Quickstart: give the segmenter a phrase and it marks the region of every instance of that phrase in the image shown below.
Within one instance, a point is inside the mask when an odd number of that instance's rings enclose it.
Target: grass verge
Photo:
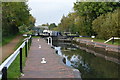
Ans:
[[[8,78],[19,78],[21,76],[20,69],[20,56],[19,54],[13,62],[8,69]],[[23,62],[22,60],[23,68],[25,65],[26,58],[25,55],[25,47],[23,47],[22,52],[22,58]],[[23,37],[18,44],[16,46],[14,50],[15,50],[22,44],[23,40]]]
[[[19,54],[13,62],[8,69],[8,78],[19,78],[21,76],[20,69],[20,56]],[[23,56],[22,54],[22,61],[23,59],[22,63],[23,66],[24,68],[26,59],[25,55],[25,46],[22,51]]]
[[[15,35],[11,35],[6,37],[2,37],[2,44],[1,42],[0,46],[5,46],[3,45],[7,44],[15,38],[17,36],[22,34],[20,33],[19,33]]]
[[[108,43],[105,44],[115,45],[120,45],[120,40],[114,40],[114,44],[111,42],[113,41],[109,41]],[[99,42],[103,43],[107,40],[98,39],[92,39],[95,41],[95,42]],[[90,38],[86,37],[76,37],[76,40],[78,38],[82,39],[93,40],[91,39],[93,38],[88,37]]]

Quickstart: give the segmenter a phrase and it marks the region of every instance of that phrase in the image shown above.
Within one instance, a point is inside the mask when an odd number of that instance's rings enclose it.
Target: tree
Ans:
[[[81,2],[77,1],[79,2],[74,3],[74,9],[78,14],[82,16],[86,16],[93,20],[102,14],[104,14],[108,12],[112,12],[119,7],[120,7],[120,3],[118,2]]]
[[[55,23],[51,23],[49,26],[50,31],[51,30],[56,27],[57,27]]]
[[[120,8],[118,8],[118,9],[113,12],[114,13],[110,12],[106,14],[104,14],[100,16],[96,19],[94,20],[92,24],[94,25],[92,26],[94,30],[98,35],[97,36],[98,38],[107,39],[108,39],[114,36],[119,37],[120,33],[118,32],[120,32],[120,28],[118,27],[120,27],[119,22],[120,24],[120,17],[119,19],[120,15],[119,16],[120,13]]]
[[[42,24],[42,26],[49,26],[49,24],[47,22],[46,24]]]
[[[29,11],[30,11],[27,4],[25,3],[27,2],[3,2],[2,5],[2,35],[5,36],[13,35],[17,34],[20,30],[18,29],[21,27],[25,27],[27,29],[32,26],[34,25],[35,21],[35,20],[32,16]]]
[[[75,27],[75,23],[74,25],[76,14],[74,13],[69,13],[68,16],[65,17],[65,16],[62,17],[61,22],[62,23],[58,24],[59,30],[61,31],[72,32],[76,32]]]
[[[120,3],[116,2],[78,2],[74,3],[74,9],[79,16],[84,16],[85,20],[85,25],[83,26],[85,30],[86,31],[88,36],[95,35],[96,35],[96,34],[92,28],[92,24],[93,20],[94,20],[101,15],[106,13],[109,12],[113,12],[116,8],[120,7]]]

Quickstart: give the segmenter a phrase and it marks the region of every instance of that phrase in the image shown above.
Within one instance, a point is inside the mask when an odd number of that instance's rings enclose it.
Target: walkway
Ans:
[[[78,70],[72,68],[67,66],[64,63],[63,65],[62,59],[61,57],[56,54],[55,55],[55,50],[51,48],[51,46],[47,44],[45,40],[44,39],[37,38],[33,38],[31,47],[29,53],[26,63],[26,65],[23,70],[24,74],[25,75],[20,78],[80,78],[80,75]],[[41,61],[41,59],[44,57],[45,58],[47,62],[46,64],[42,64]],[[41,48],[38,47],[41,46]],[[39,41],[37,40],[39,39]]]
[[[0,48],[0,52],[2,52],[2,54],[0,56],[0,62],[2,62],[4,60],[10,55],[14,52],[14,49],[21,39],[23,37],[21,36],[22,35],[18,36],[15,38],[9,43],[1,47]]]

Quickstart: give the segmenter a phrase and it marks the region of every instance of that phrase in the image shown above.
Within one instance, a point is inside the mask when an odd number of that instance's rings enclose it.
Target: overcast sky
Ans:
[[[63,15],[67,15],[68,13],[73,11],[73,6],[75,1],[76,3],[76,0],[29,0],[28,2],[29,8],[31,8],[30,14],[31,13],[36,19],[36,24],[34,25],[39,25],[48,23],[51,24],[49,23],[54,23],[58,24],[60,21]]]

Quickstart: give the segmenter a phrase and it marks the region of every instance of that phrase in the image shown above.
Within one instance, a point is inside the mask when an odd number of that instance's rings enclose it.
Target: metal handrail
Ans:
[[[111,37],[111,38],[104,42],[105,43],[106,43],[114,39],[120,39],[120,38],[116,37]]]
[[[20,51],[20,48],[23,48],[25,46],[25,42],[29,42],[28,41],[31,37],[31,36],[27,38],[26,39],[18,49],[12,54],[10,54],[12,55],[8,57],[0,66],[0,80],[2,77],[2,69],[5,67],[7,67],[7,70],[11,64],[16,58],[18,55]]]

